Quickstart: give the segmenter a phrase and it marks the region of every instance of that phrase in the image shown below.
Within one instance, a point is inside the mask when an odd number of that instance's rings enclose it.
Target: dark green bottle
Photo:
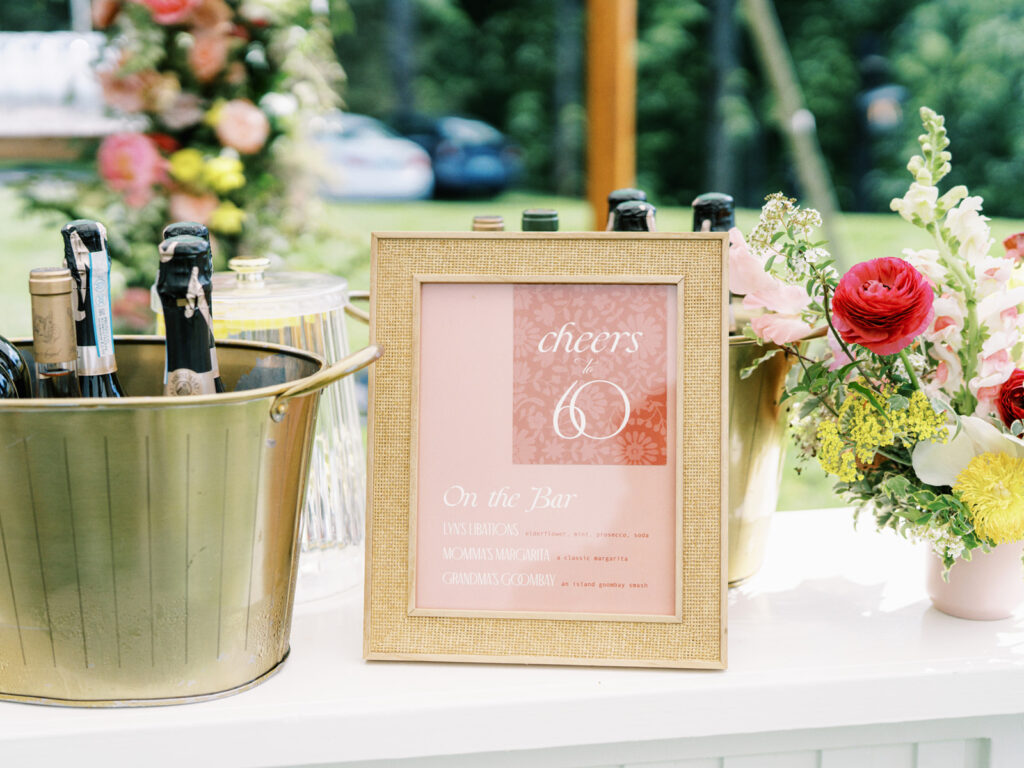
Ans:
[[[732,196],[724,193],[710,192],[699,196],[692,202],[693,212],[693,232],[710,231],[714,232],[727,231],[735,226],[735,219],[734,200]]]
[[[550,209],[528,209],[523,211],[522,218],[522,231],[526,232],[531,231],[558,231],[559,227],[559,220],[557,211]]]
[[[83,397],[125,397],[125,392],[119,381],[114,350],[109,276],[111,263],[107,248],[106,230],[101,223],[89,220],[74,220],[65,225],[61,231],[64,244],[64,261],[74,283],[73,304],[78,359],[77,368],[81,393]]]
[[[162,234],[165,241],[171,238],[179,236],[188,236],[197,237],[205,241],[207,246],[207,253],[200,267],[200,271],[208,308],[212,316],[213,311],[212,290],[213,267],[212,248],[209,231],[205,225],[197,222],[182,221],[170,224],[165,227]],[[211,328],[210,341],[211,368],[214,374],[215,391],[222,394],[226,390],[220,375],[213,335]]]
[[[633,232],[656,231],[656,208],[649,203],[641,201],[628,201],[619,204],[612,212],[611,231],[624,232]]]
[[[611,191],[607,198],[608,210],[606,224],[606,231],[613,231],[613,212],[618,205],[625,202],[636,201],[640,201],[647,202],[647,197],[645,191],[635,188],[624,188]]]
[[[18,349],[5,338],[0,335],[0,372],[9,379],[15,390],[16,396],[22,398],[32,398],[31,374],[28,365]]]

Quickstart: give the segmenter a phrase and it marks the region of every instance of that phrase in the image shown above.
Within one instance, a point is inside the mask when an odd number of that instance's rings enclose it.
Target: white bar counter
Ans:
[[[0,767],[45,766],[161,768],[340,765],[499,766],[631,766],[697,768],[1019,768],[1024,765],[1024,615],[996,623],[959,620],[932,610],[924,594],[923,551],[891,533],[876,534],[869,519],[855,533],[848,510],[776,514],[766,566],[753,579],[729,593],[729,669],[725,672],[373,662],[361,661],[361,598],[357,593],[297,608],[290,657],[280,674],[248,693],[209,703],[137,710],[70,710],[0,702]]]

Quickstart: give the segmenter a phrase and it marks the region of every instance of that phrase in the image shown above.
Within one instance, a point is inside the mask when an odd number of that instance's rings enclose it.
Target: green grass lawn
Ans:
[[[326,203],[325,214],[336,238],[318,249],[285,256],[288,264],[294,268],[333,272],[346,276],[353,288],[369,288],[369,237],[371,232],[412,230],[469,231],[474,214],[501,214],[509,230],[518,230],[521,211],[529,207],[550,207],[558,210],[563,231],[589,229],[589,212],[583,200],[511,193],[491,201],[451,202],[446,201],[339,203]],[[0,334],[10,337],[30,334],[30,316],[27,280],[29,268],[59,264],[62,255],[59,221],[36,215],[24,215],[13,191],[0,187],[0,258]],[[904,248],[929,247],[928,236],[893,214],[844,214],[839,224],[850,262],[897,254]],[[817,466],[806,467],[799,475],[795,472],[789,452],[779,504],[780,509],[816,508],[839,505],[830,492],[830,484]],[[659,208],[658,225],[662,231],[689,231],[691,222],[690,208]],[[999,219],[992,221],[993,234],[999,240],[1024,229],[1024,221]],[[738,215],[740,228],[748,232],[757,219],[757,211],[743,210]],[[354,345],[365,342],[366,332],[360,325],[350,325]]]

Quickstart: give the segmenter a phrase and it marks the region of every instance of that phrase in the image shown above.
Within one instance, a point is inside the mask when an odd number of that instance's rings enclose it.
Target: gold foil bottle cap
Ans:
[[[498,215],[481,215],[473,217],[473,231],[504,231],[504,221],[502,216]]]
[[[70,270],[58,267],[32,269],[29,280],[33,321],[33,348],[36,362],[44,364],[72,363],[77,360],[77,346],[72,308],[72,289],[73,283]]]
[[[30,270],[29,289],[31,295],[49,295],[70,294],[74,288],[70,270],[62,267],[45,267]]]

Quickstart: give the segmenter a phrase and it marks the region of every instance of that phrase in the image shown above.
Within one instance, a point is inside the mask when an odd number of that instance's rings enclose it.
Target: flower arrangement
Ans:
[[[156,250],[162,227],[171,220],[194,220],[206,224],[218,241],[215,253],[230,257],[241,251],[248,253],[282,252],[304,230],[309,163],[303,158],[301,132],[309,115],[337,105],[342,73],[335,59],[325,17],[309,0],[92,0],[94,26],[106,32],[107,42],[97,70],[107,107],[125,116],[131,128],[104,138],[95,152],[99,183],[76,185],[32,184],[27,192],[35,207],[59,210],[70,218],[94,218],[106,222],[111,234],[110,249],[131,283],[142,284],[151,279],[157,262]]]
[[[935,247],[865,261],[840,276],[823,244],[812,239],[821,217],[779,194],[770,196],[749,239],[734,229],[730,234],[730,290],[743,296],[743,307],[758,311],[744,332],[766,346],[764,354],[746,373],[770,356],[787,351],[799,362],[796,379],[783,395],[791,406],[794,435],[802,460],[816,460],[836,481],[836,491],[860,510],[871,510],[878,525],[929,542],[948,570],[959,556],[969,560],[971,550],[1024,539],[1024,371],[1014,367],[1022,352],[1020,305],[1024,300],[1024,284],[1015,282],[1015,270],[1024,255],[1024,233],[1005,240],[1005,254],[996,255],[980,197],[972,197],[963,185],[943,191],[938,186],[951,169],[943,117],[924,107],[920,152],[907,165],[914,179],[904,197],[892,200],[892,209],[931,236]],[[827,338],[818,350],[804,341],[817,330]]]

